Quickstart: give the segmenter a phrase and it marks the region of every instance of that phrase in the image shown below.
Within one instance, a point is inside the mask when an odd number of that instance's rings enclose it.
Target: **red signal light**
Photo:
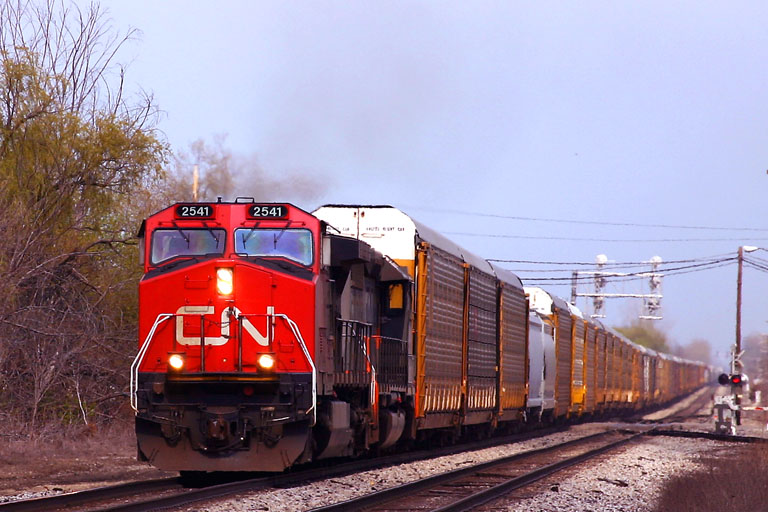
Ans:
[[[732,385],[736,385],[738,386],[742,385],[742,378],[740,374],[733,374],[735,375],[731,375],[730,380]]]

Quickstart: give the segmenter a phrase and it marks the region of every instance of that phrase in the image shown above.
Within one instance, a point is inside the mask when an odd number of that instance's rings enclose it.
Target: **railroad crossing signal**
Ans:
[[[732,363],[732,373],[723,373],[718,376],[718,383],[723,386],[730,386],[730,394],[725,396],[719,396],[715,397],[715,402],[714,409],[717,413],[715,419],[715,432],[735,434],[735,425],[741,425],[741,412],[744,410],[762,410],[764,409],[754,407],[746,408],[742,406],[742,394],[749,392],[749,381],[748,376],[737,371]]]
[[[723,386],[728,385],[739,387],[742,387],[744,380],[743,376],[740,374],[726,374],[724,373],[718,376],[718,383]]]

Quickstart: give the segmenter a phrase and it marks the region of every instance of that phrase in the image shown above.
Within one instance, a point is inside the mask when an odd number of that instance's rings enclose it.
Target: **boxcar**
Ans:
[[[572,323],[571,334],[571,357],[572,361],[571,378],[571,385],[569,414],[574,415],[579,415],[583,413],[585,408],[586,382],[585,370],[586,348],[586,326],[582,312],[573,304],[568,303]]]
[[[544,418],[553,419],[555,404],[555,394],[556,354],[554,332],[554,321],[551,315],[551,306],[546,306],[540,311],[541,301],[532,304],[529,319],[528,353],[529,357],[529,381],[527,405],[530,419],[540,421]]]
[[[314,211],[315,216],[338,228],[342,235],[363,240],[407,269],[414,280],[415,320],[414,324],[415,424],[419,430],[482,424],[494,425],[501,421],[522,420],[526,405],[528,355],[526,333],[528,318],[526,297],[520,279],[510,272],[492,265],[391,206],[329,205]]]

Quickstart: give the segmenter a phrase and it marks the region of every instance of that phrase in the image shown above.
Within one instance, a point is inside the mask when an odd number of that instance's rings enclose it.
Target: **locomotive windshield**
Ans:
[[[225,245],[226,235],[224,229],[190,229],[175,228],[171,229],[156,229],[152,235],[152,241],[151,264],[157,264],[178,257],[188,256],[219,255],[223,254]]]
[[[311,231],[306,229],[298,229],[278,228],[274,229],[262,228],[243,228],[235,230],[235,252],[242,255],[264,257],[282,257],[308,267],[313,262],[312,235]]]

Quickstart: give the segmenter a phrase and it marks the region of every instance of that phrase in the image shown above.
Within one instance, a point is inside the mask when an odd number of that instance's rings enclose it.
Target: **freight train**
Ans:
[[[241,198],[233,202],[179,203],[145,219],[138,234],[144,275],[139,284],[139,350],[130,371],[131,404],[135,412],[138,457],[162,469],[183,471],[280,471],[300,463],[332,457],[349,457],[400,449],[421,441],[449,442],[518,428],[526,423],[630,412],[670,401],[703,385],[709,378],[708,366],[644,348],[582,313],[572,305],[540,288],[526,288],[516,275],[473,254],[391,206],[327,205],[309,213],[289,203],[260,203]]]

